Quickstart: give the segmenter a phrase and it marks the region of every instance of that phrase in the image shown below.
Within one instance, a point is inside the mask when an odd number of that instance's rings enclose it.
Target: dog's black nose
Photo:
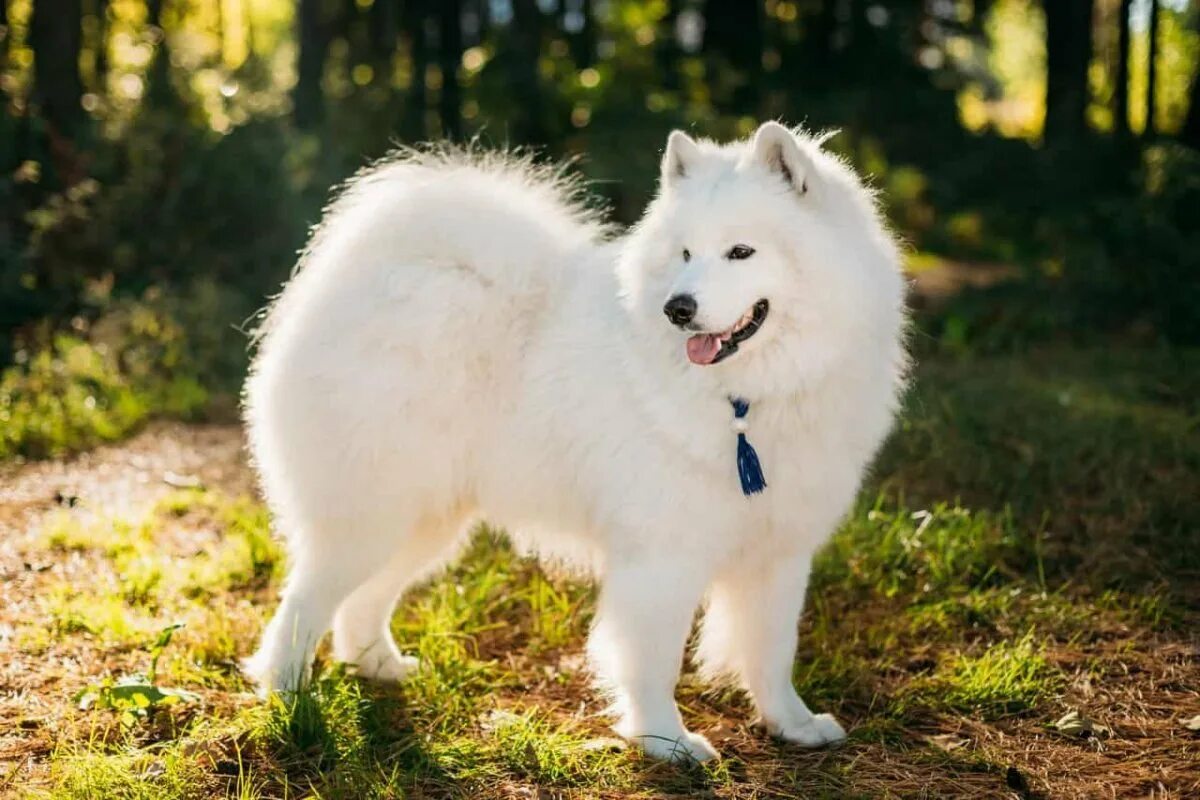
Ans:
[[[679,294],[668,299],[663,309],[665,314],[672,323],[678,326],[686,325],[694,319],[697,309],[697,304],[693,296],[686,294]]]

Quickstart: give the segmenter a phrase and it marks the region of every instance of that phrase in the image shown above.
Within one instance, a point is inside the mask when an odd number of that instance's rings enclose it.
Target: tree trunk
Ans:
[[[484,43],[487,39],[488,34],[491,27],[491,0],[473,0],[475,11],[477,15],[477,29],[474,44],[478,45]]]
[[[677,91],[681,86],[679,68],[682,50],[678,34],[678,23],[680,7],[680,0],[667,0],[667,8],[660,27],[660,33],[656,40],[655,50],[656,60],[663,87],[669,91]]]
[[[706,0],[704,7],[705,21],[704,48],[706,52],[719,56],[738,72],[739,81],[733,93],[732,101],[733,109],[738,112],[751,112],[757,110],[758,89],[761,82],[764,35],[763,4],[760,0]]]
[[[402,130],[405,136],[414,141],[423,139],[427,136],[425,118],[427,107],[427,91],[426,76],[429,58],[429,45],[426,26],[428,11],[425,0],[407,0],[404,5],[404,13],[403,24],[408,33],[408,38],[411,78],[403,115]]]
[[[513,0],[512,42],[510,48],[511,81],[518,109],[513,119],[512,134],[515,144],[526,144],[541,145],[546,143],[546,133],[543,120],[542,101],[538,62],[541,51],[541,13],[535,0]]]
[[[1189,106],[1186,118],[1179,136],[1180,140],[1185,144],[1200,151],[1200,67],[1198,67],[1192,80],[1189,92]]]
[[[1082,135],[1086,129],[1086,111],[1089,98],[1088,68],[1092,47],[1092,0],[1043,0],[1046,22],[1047,76],[1044,136],[1047,142],[1061,143]]]
[[[324,118],[324,99],[321,85],[329,42],[327,23],[323,16],[323,0],[300,0],[297,12],[298,44],[297,83],[293,93],[293,116],[297,127],[308,129],[317,126]]]
[[[970,25],[970,31],[973,35],[982,36],[986,33],[985,26],[988,15],[990,13],[994,0],[974,0],[972,7],[972,13]]]
[[[461,138],[462,131],[461,120],[461,90],[458,78],[458,70],[462,60],[463,48],[461,24],[462,0],[439,0],[439,62],[442,80],[439,102],[439,110],[443,134],[454,141]]]
[[[30,41],[34,54],[34,95],[40,107],[42,115],[51,127],[52,134],[69,141],[74,140],[82,125],[83,115],[81,102],[83,89],[79,66],[82,43],[82,0],[37,0],[34,5],[29,30]]]
[[[11,37],[9,26],[8,17],[7,0],[0,0],[0,67],[7,68],[8,64],[9,41]]]
[[[1130,135],[1129,114],[1129,70],[1130,32],[1130,12],[1134,0],[1121,0],[1118,15],[1118,46],[1117,61],[1114,79],[1114,132],[1120,138],[1125,139]]]
[[[109,23],[108,16],[110,4],[110,0],[96,0],[98,24],[97,29],[96,74],[97,80],[102,92],[107,93],[107,83],[109,71]]]
[[[1179,135],[1180,141],[1200,152],[1200,65],[1198,65],[1193,75],[1189,91],[1189,100],[1188,111]],[[1195,31],[1200,32],[1200,16],[1193,17]]]
[[[1155,117],[1158,79],[1158,63],[1160,16],[1160,8],[1158,0],[1150,0],[1150,18],[1148,34],[1148,44],[1147,85],[1144,136],[1153,137],[1157,132],[1157,122]]]
[[[173,96],[170,84],[170,58],[169,47],[162,18],[164,0],[147,0],[147,24],[156,30],[158,39],[148,73],[148,88],[147,97],[152,105],[165,105]]]
[[[375,0],[370,8],[369,21],[369,31],[372,60],[377,71],[389,68],[396,47],[397,33],[397,19],[399,8],[396,0]],[[390,73],[387,81],[390,85]]]
[[[574,60],[578,69],[590,67],[596,62],[596,35],[593,0],[580,0],[578,11],[581,17],[579,30],[573,33],[571,40],[573,47]],[[670,10],[667,17],[671,15]]]
[[[813,55],[813,60],[817,67],[823,69],[832,65],[837,47],[838,27],[838,21],[837,10],[838,0],[821,0],[819,8],[815,16],[811,38],[811,51]],[[804,44],[809,45],[808,36]]]

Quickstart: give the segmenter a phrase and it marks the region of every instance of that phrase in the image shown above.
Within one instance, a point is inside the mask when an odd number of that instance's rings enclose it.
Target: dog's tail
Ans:
[[[531,288],[557,269],[567,269],[580,260],[574,254],[607,238],[612,230],[603,220],[603,210],[583,194],[583,181],[573,174],[571,164],[541,165],[530,153],[485,149],[479,146],[432,145],[421,148],[401,148],[348,180],[325,211],[322,222],[313,231],[293,273],[293,283],[303,283],[313,277],[307,274],[349,269],[380,258],[405,268],[427,265],[461,270],[487,285]],[[288,301],[286,294],[261,319],[255,339],[268,332]]]

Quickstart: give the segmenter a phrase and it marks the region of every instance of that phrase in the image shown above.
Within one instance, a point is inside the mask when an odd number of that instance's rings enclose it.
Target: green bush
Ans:
[[[1060,251],[1066,263],[1064,289],[1076,297],[1077,321],[1090,329],[1122,327],[1135,329],[1175,343],[1200,344],[1200,153],[1178,144],[1167,143],[1146,149],[1138,176],[1138,192],[1135,198],[1108,197],[1097,203],[1094,212],[1066,230]]]
[[[121,303],[89,328],[87,340],[75,334],[54,333],[44,344],[16,350],[17,363],[0,373],[0,458],[55,456],[123,437],[153,414],[190,418],[204,410],[210,395],[201,383],[189,355],[183,332],[178,324],[149,304],[141,302]]]
[[[1081,343],[1112,335],[1137,341],[1189,345],[1200,343],[1200,153],[1170,142],[1147,148],[1130,184],[1099,190],[1089,202],[1057,205],[1031,224],[1032,238],[1042,256],[1033,259],[1022,280],[964,293],[924,324],[936,340],[953,351],[1006,351],[1053,339]]]
[[[229,327],[238,324],[282,284],[304,239],[307,225],[316,219],[328,183],[325,176],[312,180],[309,162],[315,152],[277,117],[252,121],[223,135],[166,109],[147,108],[117,140],[98,143],[90,177],[61,190],[41,194],[32,209],[0,231],[0,341],[0,364],[22,330],[46,318],[60,326],[76,314],[94,318],[106,296],[138,297],[152,286],[183,293],[202,279],[220,289],[225,305],[243,315],[222,321]],[[6,177],[0,184],[0,199],[15,197],[23,186]],[[320,182],[320,189],[306,193],[306,187]]]

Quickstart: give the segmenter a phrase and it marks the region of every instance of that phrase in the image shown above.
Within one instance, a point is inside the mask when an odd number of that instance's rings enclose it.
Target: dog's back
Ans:
[[[408,454],[429,451],[424,474],[432,483],[456,456],[438,424],[454,427],[456,442],[467,441],[471,422],[481,423],[481,413],[463,413],[460,402],[473,398],[484,405],[498,394],[507,371],[496,359],[510,359],[514,343],[526,342],[570,272],[605,231],[594,214],[574,200],[574,186],[557,172],[511,156],[444,150],[403,153],[355,178],[328,211],[287,288],[271,310],[245,396],[252,452],[283,532],[288,536],[316,513],[339,507],[347,492],[368,490],[370,479]],[[419,404],[420,424],[407,426]]]

